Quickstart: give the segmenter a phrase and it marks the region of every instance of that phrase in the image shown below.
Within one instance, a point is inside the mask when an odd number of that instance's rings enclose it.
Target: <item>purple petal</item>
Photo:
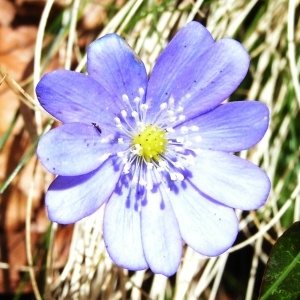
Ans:
[[[109,93],[111,95],[122,101],[122,95],[125,94],[132,100],[136,97],[140,97],[139,88],[141,88],[146,92],[147,84],[147,74],[143,63],[140,59],[122,38],[115,34],[108,34],[90,44],[88,51],[87,69],[89,74],[103,86]]]
[[[154,92],[148,93],[148,97],[154,99],[152,105],[159,107],[159,103],[163,102],[167,102],[170,97],[174,98],[176,106],[184,107],[183,114],[186,120],[196,117],[214,108],[222,102],[232,94],[244,78],[247,72],[249,65],[249,56],[247,52],[240,43],[231,39],[223,39],[209,46],[200,56],[193,57],[185,62],[185,67],[180,73],[175,67],[172,72],[172,81],[168,81],[171,76],[165,77],[160,73],[155,73],[155,81],[160,82],[161,86],[166,87],[163,89],[152,88],[152,83],[150,78],[149,85],[149,90]],[[173,60],[165,64],[173,64]]]
[[[169,276],[173,275],[177,271],[182,255],[182,241],[177,221],[166,192],[163,191],[159,192],[154,192],[148,191],[147,196],[147,203],[142,207],[141,216],[142,238],[145,256],[150,268],[153,272]]]
[[[104,216],[103,231],[104,241],[108,252],[111,258],[117,265],[130,270],[139,270],[146,269],[148,265],[145,259],[143,249],[141,235],[141,225],[140,212],[133,207],[127,205],[128,201],[134,201],[133,197],[133,193],[130,192],[130,187],[126,188],[123,185],[123,191],[119,193],[117,190],[112,195],[106,206]]]
[[[121,171],[116,171],[113,159],[111,158],[102,164],[101,167],[94,171],[85,175],[65,177],[66,176],[60,176],[55,179],[50,186],[46,194],[45,200],[49,218],[52,221],[61,224],[67,224],[74,223],[85,217],[90,215],[100,208],[104,202],[108,200],[118,181]]]
[[[80,123],[68,123],[51,130],[40,139],[37,150],[37,154],[44,167],[51,172],[58,175],[69,176],[81,175],[92,171],[99,167],[109,156],[123,150],[128,146],[119,143],[104,133],[106,132],[101,133],[92,125],[88,125]]]
[[[264,104],[252,101],[242,101],[240,102],[232,102],[221,105],[209,112],[187,122],[183,123],[175,130],[176,138],[181,137],[190,143],[192,149],[198,148],[230,152],[235,152],[247,149],[252,147],[260,141],[264,135],[268,127],[269,119],[269,110]]]
[[[46,111],[59,120],[64,123],[79,122],[89,124],[93,122],[100,124],[100,126],[106,126],[111,127],[112,125],[115,110],[119,113],[118,105],[107,91],[96,81],[90,76],[76,72],[63,70],[58,70],[44,75],[36,87],[36,93],[40,103]]]
[[[231,154],[221,152],[204,150],[200,150],[194,158],[194,164],[191,170],[191,181],[199,190],[203,195],[212,199],[212,201],[216,201],[230,207],[245,210],[251,210],[256,209],[264,204],[269,194],[270,188],[270,182],[268,177],[260,168],[245,160]]]
[[[181,74],[188,68],[195,63],[198,63],[198,59],[201,54],[214,43],[214,41],[209,31],[198,22],[191,22],[177,32],[177,33],[164,50],[159,57],[153,69],[148,86],[147,97],[150,102],[151,107],[154,109],[163,102],[167,102],[174,90]]]
[[[192,248],[197,252],[203,255],[210,256],[216,256],[221,254],[231,247],[235,240],[238,230],[238,221],[233,209],[210,201],[210,200],[202,196],[189,182],[183,191],[182,188],[179,194],[171,198],[171,202],[177,218],[183,240]]]

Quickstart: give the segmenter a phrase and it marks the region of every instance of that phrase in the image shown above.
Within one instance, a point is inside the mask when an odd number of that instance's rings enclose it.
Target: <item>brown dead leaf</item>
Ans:
[[[7,0],[0,0],[0,25],[7,26],[12,22],[15,16],[16,12],[16,10],[13,4]]]
[[[0,28],[0,63],[7,73],[11,76],[16,80],[19,81],[23,78],[25,70],[27,69],[29,65],[32,61],[34,54],[34,50],[37,31],[37,28],[33,26],[22,26],[15,28],[5,26]]]

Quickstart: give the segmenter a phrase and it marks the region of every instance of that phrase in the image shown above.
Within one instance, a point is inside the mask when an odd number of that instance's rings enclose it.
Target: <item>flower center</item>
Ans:
[[[145,129],[137,134],[132,140],[133,146],[134,144],[136,154],[143,157],[148,163],[153,159],[159,161],[161,155],[165,153],[167,144],[166,131],[157,126],[150,124],[148,124]]]

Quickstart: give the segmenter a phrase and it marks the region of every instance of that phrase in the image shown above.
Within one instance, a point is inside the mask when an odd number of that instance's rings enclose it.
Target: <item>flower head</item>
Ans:
[[[169,276],[175,273],[180,263],[183,241],[202,255],[215,256],[224,252],[234,243],[238,230],[238,222],[233,208],[248,210],[259,208],[266,201],[270,188],[269,179],[260,168],[232,154],[254,146],[264,135],[268,126],[269,111],[264,104],[253,101],[243,101],[221,104],[238,86],[246,75],[249,65],[249,55],[240,43],[228,38],[215,42],[209,32],[199,23],[191,22],[179,31],[159,57],[148,82],[145,66],[122,38],[115,34],[109,34],[93,42],[88,49],[87,75],[71,71],[59,70],[45,75],[38,84],[36,93],[43,108],[64,124],[43,135],[39,143],[37,153],[43,165],[51,172],[58,175],[47,191],[45,200],[49,218],[53,221],[64,224],[75,222],[93,213],[106,203],[103,225],[104,241],[110,256],[117,265],[133,270],[140,270],[150,267],[153,272]]]

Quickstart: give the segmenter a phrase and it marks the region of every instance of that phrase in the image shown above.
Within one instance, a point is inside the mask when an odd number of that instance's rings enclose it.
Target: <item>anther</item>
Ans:
[[[191,125],[191,130],[194,131],[199,131],[199,127],[195,125],[193,125],[192,127]]]
[[[124,171],[123,172],[124,174],[128,174],[130,170],[131,164],[132,163],[126,163],[124,166]]]
[[[135,101],[133,102],[137,104],[140,103],[141,99],[139,97],[135,97],[133,101]]]
[[[170,171],[169,175],[170,173],[170,178],[172,181],[176,181],[177,177],[175,173],[171,173]]]
[[[182,134],[186,134],[188,131],[189,130],[187,126],[182,126],[180,129],[180,130]]]
[[[198,142],[202,142],[202,137],[199,135],[195,137],[195,141]]]
[[[175,101],[175,99],[171,96],[169,99],[169,104],[170,106],[174,105]]]
[[[176,173],[177,178],[179,181],[183,181],[184,179],[184,178],[183,174],[179,173]]]
[[[167,163],[163,160],[162,160],[158,162],[159,166],[162,168],[166,168],[167,167]]]
[[[125,94],[122,95],[122,99],[125,103],[129,103],[129,97]]]
[[[167,112],[168,116],[173,116],[174,115],[174,111],[172,110],[168,110]]]
[[[137,120],[138,118],[138,113],[136,111],[132,111],[131,116],[135,119]]]
[[[141,98],[142,98],[145,93],[145,91],[141,86],[138,91],[139,91],[139,94]]]
[[[115,117],[114,120],[116,124],[116,125],[121,124],[121,122],[119,118],[117,117]]]
[[[141,104],[140,107],[143,112],[146,112],[148,110],[149,106],[146,104]]]
[[[163,110],[167,108],[167,103],[165,102],[161,104],[160,105],[160,110]]]

